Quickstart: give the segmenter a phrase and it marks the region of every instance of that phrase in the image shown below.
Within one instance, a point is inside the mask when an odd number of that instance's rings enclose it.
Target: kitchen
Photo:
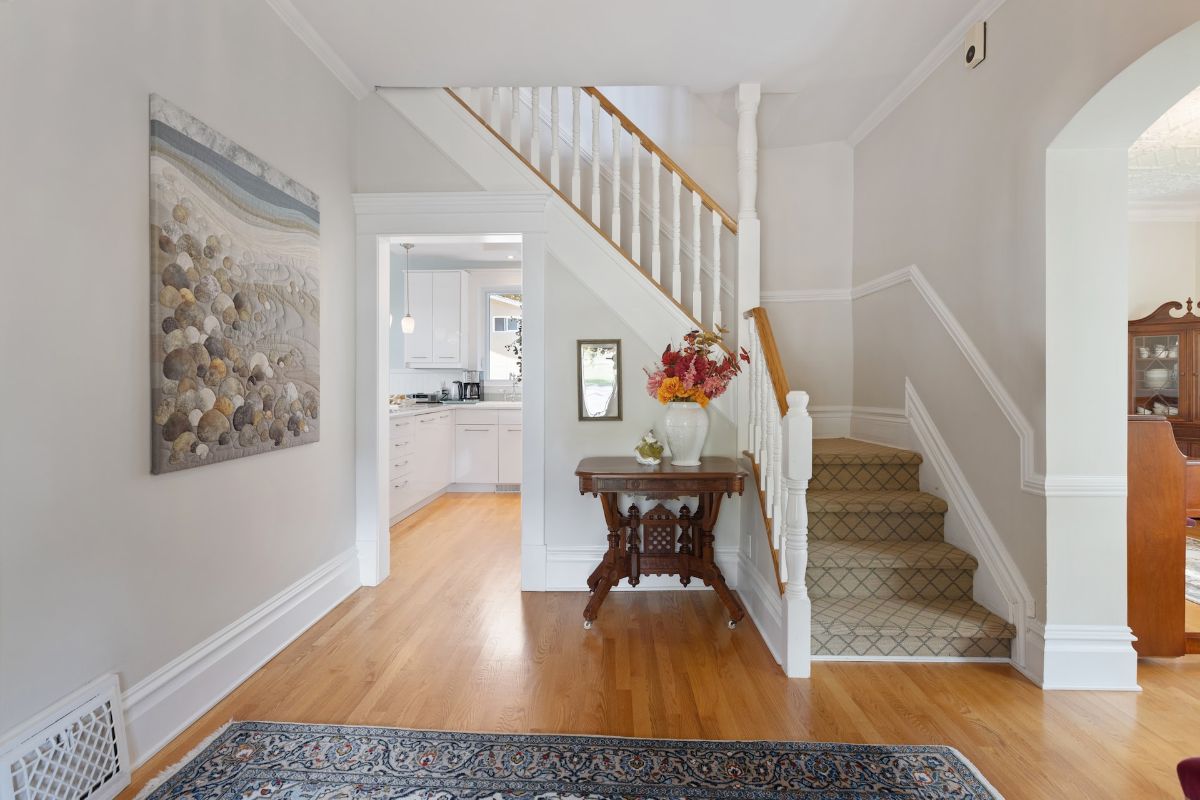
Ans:
[[[490,235],[482,236],[411,236],[391,242],[389,361],[389,520],[394,525],[442,496],[469,492],[520,493],[522,461],[521,346],[521,245],[520,236]]]

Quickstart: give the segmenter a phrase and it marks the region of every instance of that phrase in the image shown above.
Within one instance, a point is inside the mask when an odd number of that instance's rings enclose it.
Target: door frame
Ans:
[[[386,579],[390,569],[390,520],[387,497],[388,469],[387,453],[389,373],[390,253],[387,240],[404,235],[448,235],[517,234],[522,235],[523,347],[524,370],[522,415],[521,582],[522,590],[544,591],[546,580],[544,508],[545,350],[545,271],[548,192],[354,193],[353,202],[356,219],[356,346],[355,417],[356,539],[362,585],[374,586]]]

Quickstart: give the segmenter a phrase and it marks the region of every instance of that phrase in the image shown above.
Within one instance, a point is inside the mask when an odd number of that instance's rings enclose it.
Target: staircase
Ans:
[[[1015,628],[972,600],[975,558],[943,541],[945,501],[919,490],[920,454],[848,439],[828,439],[813,442],[813,473],[807,496],[809,547],[806,583],[812,606],[812,655],[853,658],[1008,658]]]

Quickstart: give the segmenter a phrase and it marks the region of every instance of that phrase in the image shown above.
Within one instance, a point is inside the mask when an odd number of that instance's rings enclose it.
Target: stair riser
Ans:
[[[940,513],[896,512],[809,512],[809,537],[815,540],[902,540],[941,541],[944,535],[944,515]]]
[[[868,568],[816,567],[810,566],[806,575],[806,582],[811,597],[848,598],[898,597],[904,599],[971,599],[973,590],[973,571],[968,569],[906,568]]]
[[[849,490],[904,490],[915,491],[919,489],[919,464],[885,463],[883,464],[814,464],[813,478],[810,483],[810,489]]]
[[[1011,654],[1010,640],[991,637],[966,638],[925,635],[908,636],[862,635],[851,636],[829,635],[814,629],[813,634],[813,655],[885,657],[899,659],[911,657],[938,658],[1009,658]]]

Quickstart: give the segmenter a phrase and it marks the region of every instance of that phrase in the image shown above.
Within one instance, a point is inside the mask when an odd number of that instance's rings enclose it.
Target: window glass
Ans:
[[[487,327],[488,333],[488,356],[485,380],[509,380],[521,377],[521,353],[522,297],[521,293],[505,292],[488,293],[486,303],[488,316],[490,323]]]

